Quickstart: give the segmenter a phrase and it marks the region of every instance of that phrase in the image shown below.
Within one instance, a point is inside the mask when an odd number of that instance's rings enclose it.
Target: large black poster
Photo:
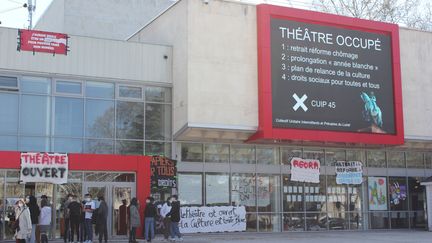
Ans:
[[[177,174],[176,161],[162,156],[153,156],[151,160],[151,187],[160,189],[165,188],[177,188]]]
[[[271,23],[271,58],[273,127],[280,128],[294,128],[354,132],[395,134],[395,117],[390,36],[385,34],[337,27],[272,18]]]

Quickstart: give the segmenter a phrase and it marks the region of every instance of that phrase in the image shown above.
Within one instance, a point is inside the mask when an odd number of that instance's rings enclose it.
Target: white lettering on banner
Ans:
[[[347,161],[349,162],[341,161],[337,161],[335,165],[336,173],[336,183],[339,184],[361,184],[363,180],[362,177],[363,176],[362,172],[362,162],[356,161]]]
[[[21,153],[21,161],[20,180],[25,183],[30,182],[46,182],[56,184],[62,184],[67,183],[68,173],[68,154],[52,153],[46,153],[30,152],[28,153]]]
[[[219,207],[181,207],[181,220],[179,224],[181,234],[182,233],[197,233],[201,232],[205,233],[214,232],[223,232],[246,231],[246,210],[244,206],[221,206]]]
[[[316,159],[305,159],[299,158],[293,157],[290,162],[291,166],[291,181],[306,182],[315,183],[319,183],[320,167],[320,161]]]

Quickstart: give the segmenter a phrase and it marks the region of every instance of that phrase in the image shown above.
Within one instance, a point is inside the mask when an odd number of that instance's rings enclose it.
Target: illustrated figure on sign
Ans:
[[[373,205],[380,205],[385,204],[386,200],[385,195],[383,195],[381,187],[378,191],[378,185],[376,181],[375,181],[373,185],[374,186],[369,186],[370,190],[370,204]]]
[[[370,93],[370,96],[364,92],[362,92],[360,96],[364,103],[363,117],[367,122],[371,122],[382,129],[382,125],[383,127],[382,114],[381,110],[379,107],[376,102],[376,98],[373,92]]]
[[[399,201],[404,201],[406,198],[405,186],[400,186],[398,182],[395,182],[390,188],[391,202],[395,205],[397,205],[401,202]]]

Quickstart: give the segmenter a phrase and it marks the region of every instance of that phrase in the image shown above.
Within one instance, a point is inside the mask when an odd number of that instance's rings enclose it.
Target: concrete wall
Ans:
[[[41,18],[36,25],[35,29],[58,32],[62,32],[74,35],[88,36],[102,38],[124,40],[173,3],[175,0],[80,0],[62,0],[64,7],[64,11],[59,11],[57,0],[55,0],[52,5],[57,5],[54,7],[50,7]]]
[[[169,59],[173,64],[173,85],[173,131],[175,133],[184,127],[188,121],[189,102],[188,81],[188,55],[189,51],[188,36],[189,31],[188,26],[189,19],[187,14],[188,1],[181,1],[174,5],[165,13],[135,35],[128,41],[139,42],[162,43],[173,45],[173,54]]]
[[[171,56],[172,48],[167,46],[125,42],[74,36],[70,36],[69,42],[70,50],[67,55],[55,55],[44,53],[35,53],[23,51],[17,52],[17,29],[0,28],[0,70],[14,72],[27,72],[57,74],[64,75],[114,79],[121,79],[142,82],[157,82],[170,84],[172,80],[171,70],[172,68],[171,61],[164,58],[164,55]]]

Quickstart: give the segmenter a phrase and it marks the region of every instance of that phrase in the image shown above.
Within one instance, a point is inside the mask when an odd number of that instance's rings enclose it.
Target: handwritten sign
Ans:
[[[222,206],[218,207],[181,207],[181,220],[179,225],[181,233],[216,232],[223,232],[246,231],[246,211],[244,206]]]
[[[361,184],[363,180],[362,178],[363,174],[362,167],[362,162],[356,161],[337,161],[335,165],[336,173],[336,183],[339,184]]]
[[[20,29],[18,33],[19,33],[19,37],[18,50],[37,52],[41,52],[57,54],[62,54],[66,55],[68,46],[68,37],[66,34],[49,32],[41,31]]]
[[[67,183],[68,173],[68,165],[69,163],[67,154],[53,153],[47,153],[30,152],[26,153],[21,153],[21,161],[20,180],[25,183],[30,182],[46,182],[56,184],[63,184]]]
[[[316,159],[307,159],[297,158],[295,157],[291,159],[291,181],[306,182],[315,183],[319,183],[320,167],[320,161]]]
[[[154,188],[176,188],[177,186],[176,176],[177,172],[176,165],[176,160],[172,160],[168,158],[161,156],[153,156],[151,160],[151,186]]]

